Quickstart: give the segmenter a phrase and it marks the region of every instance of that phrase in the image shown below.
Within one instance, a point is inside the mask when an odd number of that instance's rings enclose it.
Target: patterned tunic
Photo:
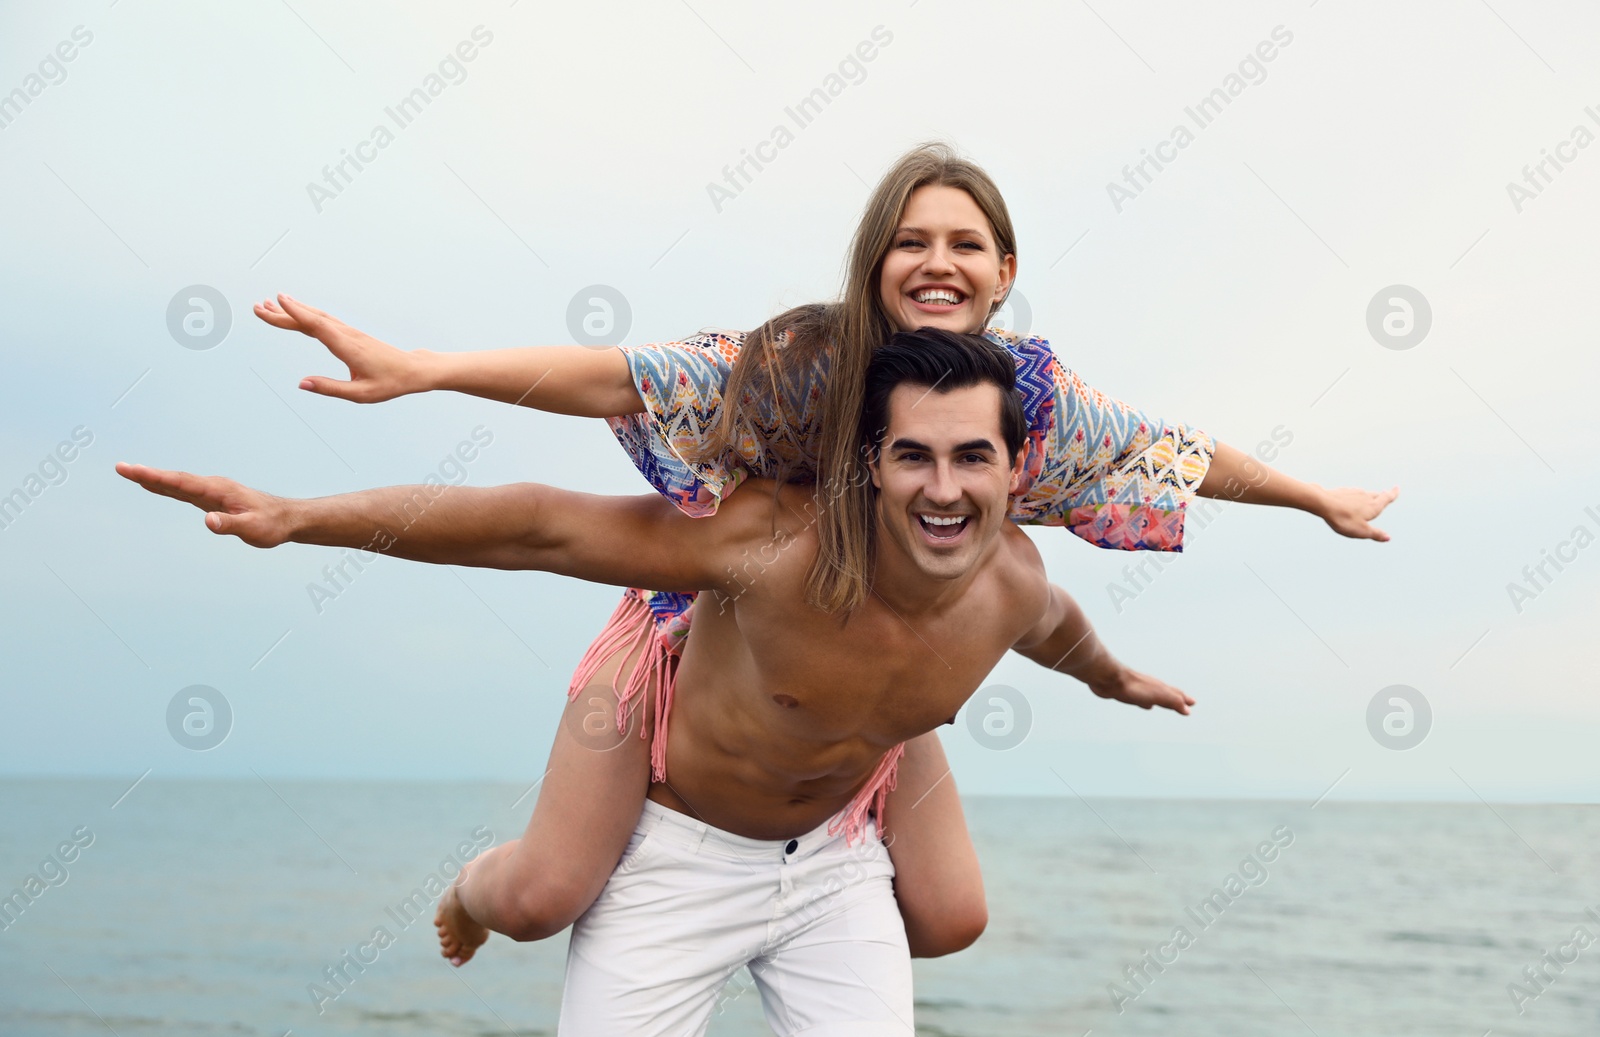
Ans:
[[[1096,546],[1115,549],[1181,551],[1186,508],[1209,467],[1215,444],[1204,432],[1156,420],[1089,387],[1057,360],[1046,340],[990,329],[984,334],[1013,355],[1028,428],[1023,481],[1011,502],[1010,519],[1025,524],[1062,526]],[[689,516],[706,517],[747,477],[815,476],[822,401],[830,359],[824,351],[788,390],[784,410],[765,400],[753,409],[753,429],[726,456],[708,461],[694,460],[722,420],[722,393],[746,336],[740,333],[705,333],[684,341],[622,348],[646,412],[607,420],[618,439],[647,481]],[[675,687],[677,657],[687,634],[694,595],[630,589],[576,671],[568,694],[575,699],[610,658],[637,647],[645,650],[622,688],[612,683],[618,698],[618,730],[624,730],[633,703],[654,701],[655,727],[651,750],[653,780],[665,781],[667,728]],[[843,829],[851,842],[863,829],[869,810],[881,818],[904,745],[887,752],[830,830]]]
[[[1185,510],[1208,469],[1215,443],[1202,431],[1154,419],[1094,389],[1058,361],[1046,340],[989,328],[985,336],[1012,353],[1029,429],[1023,483],[1012,500],[1011,519],[1022,524],[1061,526],[1094,545],[1111,549],[1181,551]],[[722,392],[745,337],[741,332],[704,333],[684,341],[622,348],[646,412],[607,419],[615,435],[647,481],[690,517],[714,514],[721,500],[748,477],[773,477],[784,464],[814,474],[823,393],[828,375],[827,355],[821,355],[791,392],[787,414],[800,416],[798,429],[770,409],[757,409],[753,419],[764,442],[748,434],[735,447],[735,456],[708,462],[691,461],[722,420]],[[646,597],[674,648],[688,630],[684,615],[694,595],[652,593]]]

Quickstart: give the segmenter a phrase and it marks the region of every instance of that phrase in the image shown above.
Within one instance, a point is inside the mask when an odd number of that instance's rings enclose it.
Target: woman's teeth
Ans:
[[[951,290],[936,289],[913,293],[913,300],[922,304],[943,304],[954,305],[959,304],[961,300],[959,295]]]

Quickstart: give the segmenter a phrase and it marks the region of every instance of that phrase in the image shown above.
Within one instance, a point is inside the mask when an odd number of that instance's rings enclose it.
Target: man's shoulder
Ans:
[[[784,546],[799,540],[814,539],[813,530],[824,503],[818,500],[813,485],[786,483],[768,479],[749,479],[742,483],[737,492],[728,496],[719,507],[717,517],[728,525],[729,535],[750,545],[776,540]]]
[[[1042,556],[1033,540],[1017,525],[1008,521],[997,540],[995,555],[991,563],[991,574],[1003,589],[1001,600],[1014,611],[1019,622],[1030,624],[1037,620],[1050,601],[1050,587]]]
[[[1042,579],[1045,574],[1043,559],[1033,539],[1016,523],[1007,521],[997,539],[999,564],[1012,566],[1019,572],[1036,572]]]

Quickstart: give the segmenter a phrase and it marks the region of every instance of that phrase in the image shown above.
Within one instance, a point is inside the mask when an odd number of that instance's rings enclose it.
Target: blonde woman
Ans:
[[[855,234],[841,299],[781,313],[751,333],[714,332],[677,342],[619,348],[548,347],[451,354],[398,350],[284,295],[255,307],[261,320],[317,338],[350,370],[349,380],[307,377],[302,389],[364,404],[440,388],[559,413],[604,418],[648,481],[689,515],[706,516],[747,477],[814,482],[820,553],[807,581],[808,601],[844,621],[871,592],[870,498],[855,447],[867,362],[893,331],[929,326],[960,332],[982,332],[1004,302],[1017,273],[1017,245],[1005,202],[988,174],[942,145],[930,143],[903,155],[876,186]],[[523,837],[480,856],[440,903],[441,953],[459,966],[495,931],[523,940],[551,936],[570,925],[599,894],[634,830],[650,781],[663,781],[677,655],[697,605],[692,596],[630,590],[576,671],[534,812]],[[986,335],[1012,352],[1029,427],[1025,476],[1010,517],[1027,524],[1061,525],[1099,547],[1181,551],[1185,508],[1195,494],[1307,510],[1344,536],[1385,541],[1388,536],[1370,524],[1399,492],[1323,488],[1282,474],[1188,426],[1157,421],[1092,389],[1060,363],[1044,339],[990,329]],[[984,930],[987,913],[978,864],[939,741],[931,733],[888,753],[841,822],[854,833],[872,811],[896,868],[895,889],[914,956],[937,956],[965,948]],[[1187,713],[1192,698],[1155,699],[1128,688],[1093,688],[1100,696]],[[580,735],[599,721],[611,733],[601,752]]]

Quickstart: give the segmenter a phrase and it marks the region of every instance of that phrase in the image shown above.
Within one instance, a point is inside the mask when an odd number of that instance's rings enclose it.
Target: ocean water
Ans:
[[[1600,814],[1589,807],[973,798],[965,801],[985,872],[992,920],[985,936],[966,953],[916,964],[918,1035],[1278,1035],[1600,1035]],[[129,792],[129,781],[0,781],[0,896],[36,877],[33,900],[0,916],[0,1033],[10,1037],[97,1035],[554,1034],[566,938],[521,945],[496,937],[466,969],[453,970],[437,956],[430,911],[414,922],[398,906],[465,840],[518,836],[533,802],[520,788],[492,785],[141,781]],[[742,975],[723,992],[711,1034],[766,1034],[757,993]],[[325,977],[348,953],[371,961],[338,988]],[[378,950],[371,942],[380,926],[394,939]]]

